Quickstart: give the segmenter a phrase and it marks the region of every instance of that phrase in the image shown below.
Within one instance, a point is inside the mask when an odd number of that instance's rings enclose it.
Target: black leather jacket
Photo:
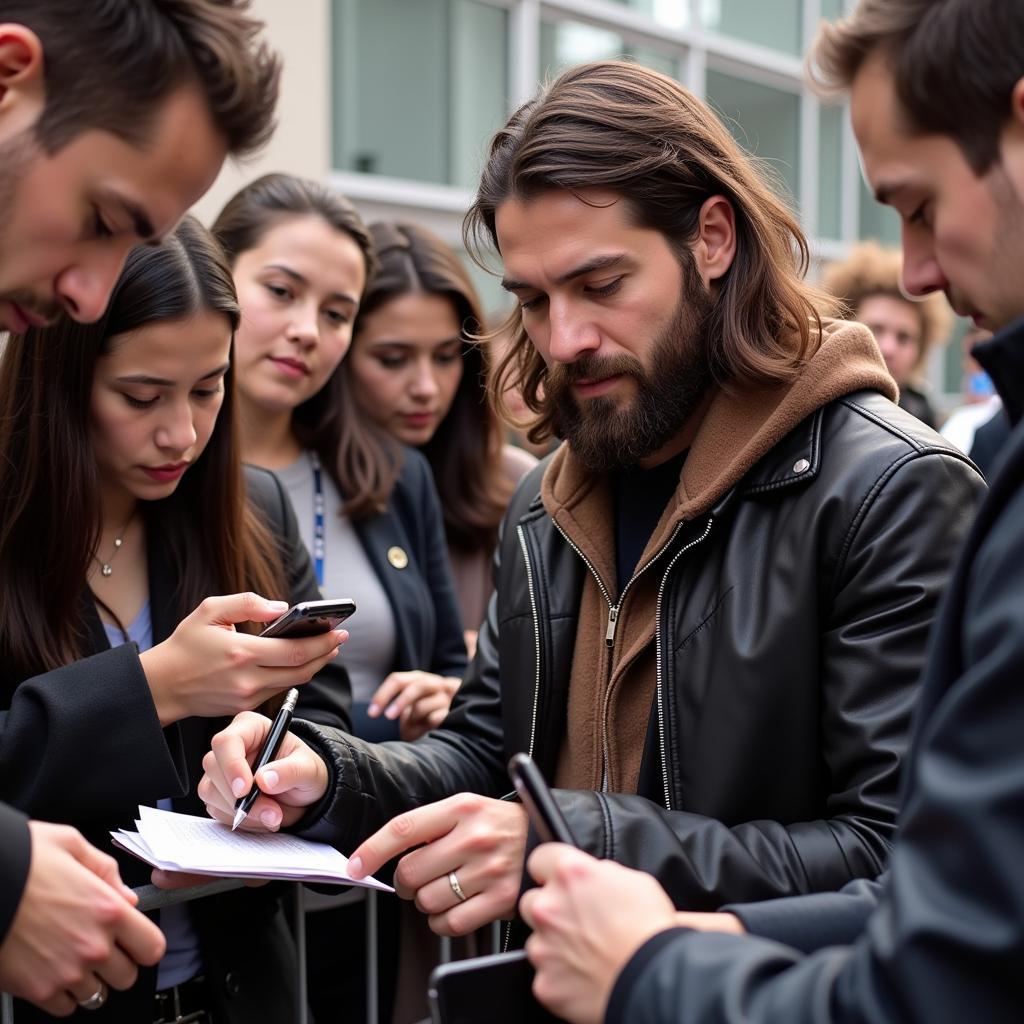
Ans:
[[[900,772],[928,631],[951,565],[984,484],[970,462],[933,432],[874,392],[859,392],[820,408],[771,450],[705,517],[682,526],[653,570],[661,574],[657,630],[657,687],[636,795],[555,791],[571,827],[584,849],[654,873],[681,907],[714,909],[723,903],[838,888],[854,877],[875,877],[884,865],[893,835]],[[526,749],[552,779],[565,728],[567,694],[584,566],[539,502],[542,465],[525,478],[510,506],[496,557],[496,588],[473,662],[443,726],[415,744],[367,745],[346,736],[299,725],[297,730],[324,753],[336,782],[302,825],[347,850],[398,812],[461,791],[506,794],[505,762],[512,753]]]
[[[1018,1024],[1024,1017],[1024,646],[1024,454],[1024,323],[1024,319],[972,350],[994,380],[1014,427],[943,596],[922,681],[904,788],[899,837],[882,887],[860,886],[848,894],[766,903],[755,924],[774,918],[773,935],[817,952],[808,957],[773,940],[674,929],[659,933],[638,950],[617,979],[605,1018],[606,1024],[863,1024],[868,1021],[907,1024],[977,1021],[987,1024]]]

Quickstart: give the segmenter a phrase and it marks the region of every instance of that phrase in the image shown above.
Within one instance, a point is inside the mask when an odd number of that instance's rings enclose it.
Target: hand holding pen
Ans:
[[[250,791],[236,802],[231,828],[233,832],[243,822],[255,803],[261,792],[255,780],[256,773],[277,756],[283,739],[290,726],[298,695],[298,689],[292,688],[288,692],[272,723],[271,728],[262,746],[258,757],[252,768],[254,778]]]

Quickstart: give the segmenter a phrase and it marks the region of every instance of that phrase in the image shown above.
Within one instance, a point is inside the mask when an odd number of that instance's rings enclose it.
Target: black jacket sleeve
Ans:
[[[34,817],[57,821],[79,821],[109,818],[112,809],[150,801],[154,793],[164,796],[183,793],[188,783],[180,731],[176,725],[162,730],[135,644],[129,643],[19,683],[9,697],[9,708],[0,714],[0,798]],[[87,759],[89,771],[83,771],[83,758]]]
[[[9,806],[0,803],[0,945],[4,941],[18,908],[27,879],[31,857],[31,840],[26,817]]]
[[[759,1022],[962,1021],[1018,1021],[1024,1004],[1024,822],[1024,685],[1024,632],[1021,628],[1024,490],[1006,507],[999,529],[980,550],[968,572],[963,614],[940,618],[937,628],[959,630],[964,657],[962,669],[918,728],[898,840],[879,905],[855,945],[826,949],[805,958],[794,950],[758,939],[677,931],[653,938],[654,951],[641,949],[618,981],[607,1019],[638,1024],[685,1021],[755,1024]]]
[[[498,625],[495,599],[491,597],[487,617],[479,632],[477,651],[443,724],[412,744],[398,741],[374,744],[296,719],[292,730],[316,749],[327,762],[331,780],[324,799],[310,809],[295,828],[311,838],[327,842],[347,852],[400,812],[461,792],[473,792],[492,797],[504,796],[509,787],[506,773],[497,656]]]
[[[294,510],[278,478],[269,471],[247,466],[245,471],[249,498],[258,510],[278,543],[289,589],[287,599],[290,604],[322,599],[312,562],[300,536]],[[348,674],[343,664],[344,648],[342,655],[322,669],[306,684],[300,687],[296,713],[309,721],[346,730],[351,729],[351,688]]]
[[[751,903],[726,905],[720,910],[737,915],[748,933],[773,940],[807,953],[829,946],[849,944],[855,941],[863,931],[871,914],[878,905],[882,887],[882,881],[856,879],[836,893],[817,893]]]

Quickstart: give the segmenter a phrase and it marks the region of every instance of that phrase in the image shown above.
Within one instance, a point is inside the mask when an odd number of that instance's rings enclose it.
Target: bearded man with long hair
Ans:
[[[299,723],[264,791],[270,821],[294,824],[353,851],[352,870],[371,871],[401,853],[395,882],[441,933],[458,934],[515,912],[528,840],[526,812],[506,794],[505,763],[518,750],[532,753],[582,848],[654,874],[679,908],[711,910],[727,902],[832,890],[882,871],[893,839],[900,775],[929,626],[983,481],[966,458],[896,406],[893,381],[867,328],[825,317],[824,298],[803,280],[808,248],[797,222],[715,116],[677,81],[630,63],[602,62],[571,69],[518,111],[494,138],[466,227],[470,247],[498,251],[504,286],[518,301],[506,331],[513,339],[496,369],[495,395],[518,389],[534,416],[533,440],[559,435],[565,442],[522,482],[505,519],[495,561],[495,587],[476,656],[442,726],[416,744],[374,745]],[[267,723],[244,715],[221,738],[201,790],[216,815],[231,817],[231,781],[247,780],[238,754],[258,747]]]

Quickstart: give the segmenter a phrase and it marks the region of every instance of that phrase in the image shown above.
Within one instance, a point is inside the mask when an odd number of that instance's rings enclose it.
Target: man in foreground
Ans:
[[[244,155],[260,147],[272,131],[279,76],[278,61],[258,38],[261,25],[247,16],[245,0],[5,0],[0,7],[0,330],[21,331],[65,315],[86,323],[101,317],[130,247],[164,236],[212,183],[227,154]],[[0,803],[0,990],[25,998],[58,1016],[103,1005],[108,986],[125,990],[135,982],[138,964],[155,965],[166,946],[161,930],[134,909],[136,897],[122,886],[114,860],[90,847],[73,828],[34,822]],[[40,747],[4,712],[0,712],[0,745],[5,755],[27,735],[29,756]],[[69,689],[75,687],[74,666],[64,671]],[[38,714],[53,727],[56,708]]]
[[[654,879],[555,845],[536,851],[529,867],[543,887],[524,896],[521,911],[536,930],[527,947],[538,972],[534,992],[557,1013],[574,1022],[765,1021],[1019,1021],[1024,1003],[1024,655],[1024,435],[1019,423],[1024,404],[1024,25],[1018,6],[998,0],[863,0],[849,19],[823,31],[814,55],[821,82],[851,92],[852,116],[867,179],[878,199],[893,206],[903,218],[904,286],[912,295],[944,290],[955,310],[998,334],[972,351],[993,379],[1015,426],[961,555],[933,633],[922,687],[897,840],[884,883],[826,897],[805,897],[731,908],[735,914],[679,915]],[[706,932],[744,930],[788,942]]]

